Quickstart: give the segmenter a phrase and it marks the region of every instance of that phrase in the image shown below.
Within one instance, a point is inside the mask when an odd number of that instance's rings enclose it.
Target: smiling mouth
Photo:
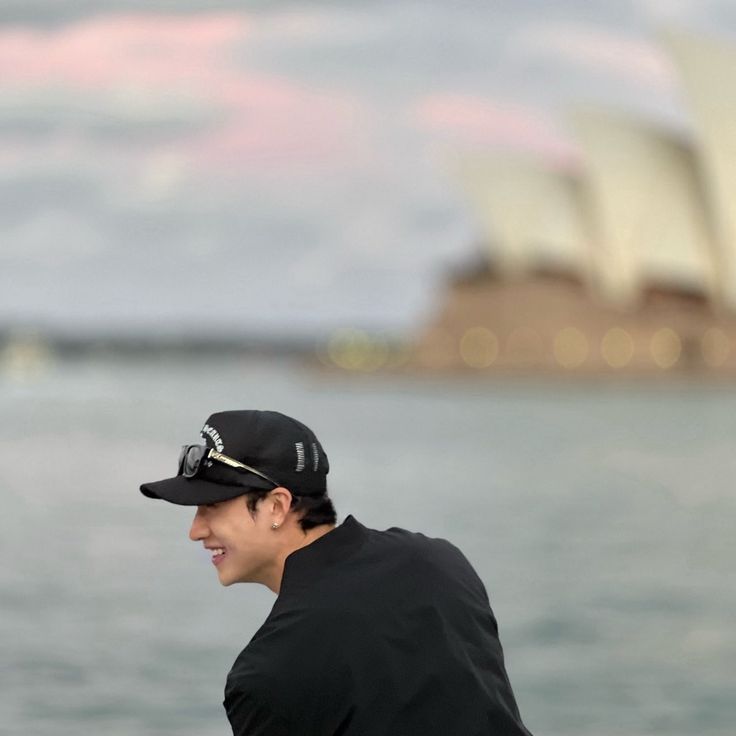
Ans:
[[[213,564],[217,565],[225,558],[226,552],[224,548],[215,548],[210,550],[211,552],[211,557]]]

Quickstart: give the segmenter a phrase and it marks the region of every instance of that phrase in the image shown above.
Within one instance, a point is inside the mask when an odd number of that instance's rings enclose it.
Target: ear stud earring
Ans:
[[[274,522],[273,524],[272,522],[271,528],[274,529],[274,530],[279,528],[280,524]]]

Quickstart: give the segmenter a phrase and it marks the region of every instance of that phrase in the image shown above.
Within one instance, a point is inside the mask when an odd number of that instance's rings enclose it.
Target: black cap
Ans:
[[[321,445],[312,431],[299,421],[278,412],[251,410],[217,412],[208,418],[200,433],[207,446],[259,471],[298,496],[318,496],[326,493],[326,476],[329,471],[329,462]],[[227,500],[243,494],[250,490],[271,490],[274,485],[257,475],[215,461],[207,463],[193,479],[180,476],[142,484],[139,490],[149,498],[160,498],[180,505],[199,505]]]

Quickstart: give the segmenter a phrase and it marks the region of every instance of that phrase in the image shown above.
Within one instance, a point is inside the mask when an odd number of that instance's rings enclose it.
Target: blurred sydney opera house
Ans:
[[[724,42],[668,32],[661,40],[675,63],[692,119],[693,137],[687,139],[625,115],[598,108],[578,108],[570,113],[571,127],[583,156],[574,169],[512,154],[491,154],[459,161],[455,173],[474,210],[483,233],[483,256],[453,275],[437,313],[420,336],[408,361],[414,368],[438,371],[545,372],[585,375],[610,374],[736,376],[736,85],[736,48]]]

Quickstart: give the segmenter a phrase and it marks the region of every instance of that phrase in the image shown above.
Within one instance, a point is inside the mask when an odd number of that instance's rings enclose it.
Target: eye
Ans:
[[[220,505],[219,502],[213,502],[215,503],[211,503],[205,504],[205,508],[209,509],[213,509],[218,507]]]

